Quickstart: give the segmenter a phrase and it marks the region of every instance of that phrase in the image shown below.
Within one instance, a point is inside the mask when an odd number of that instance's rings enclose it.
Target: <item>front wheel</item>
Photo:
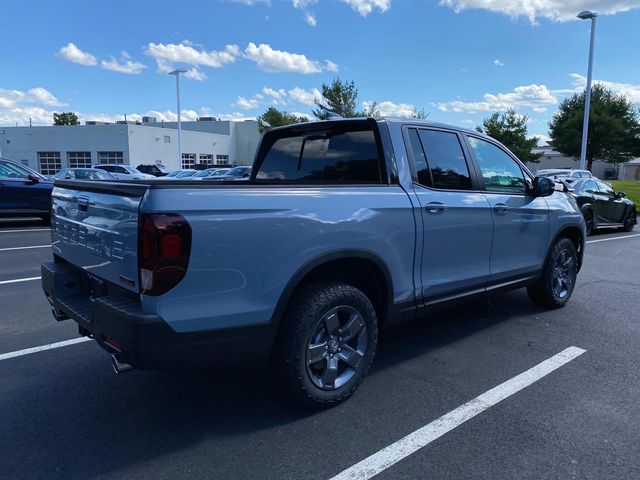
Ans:
[[[532,285],[527,288],[530,299],[537,305],[546,308],[558,308],[562,307],[567,303],[571,296],[576,283],[578,267],[577,251],[575,246],[572,241],[566,238],[559,238],[549,251],[545,268],[540,278],[537,283]]]
[[[286,388],[303,404],[313,407],[325,407],[335,405],[345,400],[354,393],[368,372],[375,356],[378,332],[376,313],[368,297],[360,290],[350,285],[336,282],[322,282],[305,286],[296,295],[284,318],[277,351],[277,358]]]
[[[627,215],[624,221],[623,225],[622,230],[626,232],[630,232],[633,231],[636,223],[637,212],[633,208]]]
[[[593,211],[591,209],[587,209],[583,214],[586,226],[586,235],[589,236],[593,233],[595,226]]]

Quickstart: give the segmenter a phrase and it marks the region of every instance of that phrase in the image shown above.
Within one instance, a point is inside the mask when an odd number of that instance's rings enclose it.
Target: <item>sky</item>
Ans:
[[[582,10],[596,10],[600,15],[597,20],[594,78],[640,104],[640,0],[269,0],[95,1],[3,0],[0,69],[0,125],[50,125],[54,111],[76,111],[81,120],[138,120],[143,115],[157,116],[158,120],[176,120],[175,78],[166,73],[177,67],[187,70],[181,80],[182,118],[191,120],[203,115],[238,120],[255,117],[271,106],[294,113],[309,115],[322,84],[337,78],[356,82],[360,109],[375,101],[381,114],[400,115],[423,109],[430,120],[472,128],[494,111],[512,107],[529,116],[529,133],[546,138],[549,121],[562,99],[585,87],[591,22],[574,18]]]

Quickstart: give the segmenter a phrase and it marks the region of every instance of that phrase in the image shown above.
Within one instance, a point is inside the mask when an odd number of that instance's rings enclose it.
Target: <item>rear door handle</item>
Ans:
[[[447,206],[440,202],[429,202],[425,207],[425,208],[428,213],[435,214],[439,214],[444,212],[447,208]]]
[[[505,204],[496,204],[493,208],[494,212],[501,215],[506,214],[509,209],[509,207]]]

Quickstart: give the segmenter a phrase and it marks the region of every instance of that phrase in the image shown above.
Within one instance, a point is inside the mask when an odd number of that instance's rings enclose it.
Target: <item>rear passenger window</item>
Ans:
[[[274,180],[304,182],[367,183],[380,183],[381,177],[378,149],[375,134],[372,129],[363,130],[361,125],[358,129],[339,128],[324,132],[302,133],[298,136],[290,136],[276,139],[269,148],[259,168],[256,179],[261,180]]]
[[[431,176],[422,145],[419,138],[418,133],[416,129],[409,129],[409,140],[413,154],[417,177],[418,177],[418,182],[422,185],[431,187],[432,185]]]
[[[448,132],[420,129],[419,137],[426,159],[428,170],[419,175],[419,182],[424,185],[431,186],[438,189],[471,190],[472,186],[469,170],[457,134]],[[424,178],[430,176],[429,180]]]
[[[481,171],[485,186],[487,191],[501,193],[526,193],[526,186],[524,174],[518,163],[505,152],[491,143],[474,137],[468,137],[469,142],[477,160]]]

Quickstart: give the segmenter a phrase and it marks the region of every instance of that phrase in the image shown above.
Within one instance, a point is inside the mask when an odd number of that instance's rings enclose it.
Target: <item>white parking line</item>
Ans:
[[[29,246],[18,247],[14,247],[0,248],[0,252],[5,251],[23,250],[28,249],[49,248],[51,247],[51,243],[47,245]]]
[[[586,243],[588,244],[602,242],[610,241],[614,240],[618,240],[636,237],[640,237],[640,234],[635,234],[631,235],[627,235],[616,237],[603,239],[587,241]]]
[[[28,229],[0,230],[0,233],[14,233],[23,232],[42,231],[50,231],[50,228],[35,228],[33,229]]]
[[[3,354],[0,354],[0,361],[39,352],[68,346],[76,344],[93,340],[93,339],[86,337],[80,337],[72,339],[49,344],[39,346],[16,351]]]
[[[490,390],[381,450],[335,476],[330,480],[367,480],[382,472],[401,460],[412,454],[479,414],[541,379],[552,372],[583,354],[586,350],[576,347],[570,347],[519,375]]]
[[[39,277],[31,277],[16,279],[0,281],[0,285],[17,283],[30,281],[39,280],[42,278],[38,276]]]

